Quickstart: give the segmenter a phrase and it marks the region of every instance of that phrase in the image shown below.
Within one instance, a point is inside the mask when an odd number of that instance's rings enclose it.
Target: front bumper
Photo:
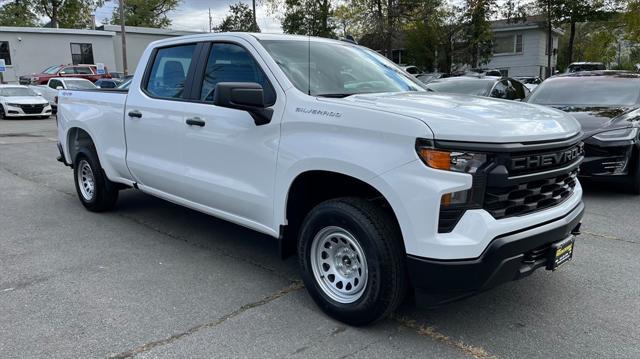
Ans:
[[[573,234],[578,234],[581,219],[584,212],[584,205],[581,201],[576,207],[564,216],[545,223],[495,237],[480,256],[476,258],[460,260],[440,260],[407,255],[407,266],[409,275],[420,304],[431,306],[453,301],[491,288],[503,283],[523,278],[529,275],[538,268],[543,267],[547,264],[547,257],[551,244],[562,240]]]

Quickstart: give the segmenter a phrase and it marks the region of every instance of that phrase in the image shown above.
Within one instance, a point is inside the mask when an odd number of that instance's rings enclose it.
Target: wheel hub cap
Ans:
[[[311,263],[315,279],[324,293],[332,299],[341,303],[352,303],[361,297],[366,287],[368,272],[364,251],[355,237],[343,228],[331,226],[320,230],[313,239],[311,251]]]
[[[79,162],[78,167],[78,184],[82,195],[85,200],[89,201],[93,199],[95,192],[95,179],[91,167],[87,161],[83,159]]]

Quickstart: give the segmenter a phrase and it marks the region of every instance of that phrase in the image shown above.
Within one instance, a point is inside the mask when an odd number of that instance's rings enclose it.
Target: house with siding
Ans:
[[[500,69],[503,74],[514,77],[521,76],[536,76],[545,77],[547,66],[547,33],[545,20],[543,16],[532,16],[523,21],[517,21],[498,20],[490,22],[493,35],[493,54],[489,62],[481,67],[488,69]],[[406,37],[404,33],[398,33],[392,40],[393,49],[390,58],[395,62],[402,65],[413,65],[406,62],[406,51],[404,43]],[[386,55],[381,36],[374,34],[366,34],[359,40],[360,44]],[[555,68],[557,59],[558,37],[563,34],[562,30],[554,28],[552,32],[552,39],[553,43],[551,64],[552,72]],[[454,51],[452,62],[454,67],[449,71],[469,69],[468,65],[456,63],[456,51]]]
[[[489,62],[483,67],[494,69],[499,69],[505,74],[512,77],[525,76],[536,76],[545,77],[548,63],[548,38],[545,20],[543,16],[533,16],[522,22],[510,22],[506,20],[498,20],[491,23],[493,34],[493,54]],[[558,40],[559,36],[563,34],[562,30],[554,28],[552,32],[552,42],[551,73],[555,70],[557,58]]]

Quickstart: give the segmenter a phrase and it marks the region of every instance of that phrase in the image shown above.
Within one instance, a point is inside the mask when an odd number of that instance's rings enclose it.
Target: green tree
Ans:
[[[92,26],[93,16],[94,10],[104,3],[103,0],[32,0],[31,5],[36,14],[50,18],[48,26],[54,28],[60,27],[67,28],[87,28]]]
[[[39,25],[38,17],[31,9],[31,5],[28,1],[22,0],[16,0],[14,1],[6,2],[0,6],[0,26],[12,26],[31,27]]]
[[[496,13],[496,4],[494,0],[466,0],[463,9],[461,22],[462,26],[461,36],[464,44],[464,50],[462,53],[462,57],[465,62],[475,68],[488,63],[492,55],[492,45],[493,33],[491,29],[490,22],[491,17]]]
[[[182,0],[126,0],[124,12],[125,14],[125,24],[128,26],[133,26],[159,28],[168,28],[171,24],[171,19],[166,15],[171,11],[177,8]],[[120,24],[120,16],[118,6],[113,11],[111,19],[107,20],[112,24]]]
[[[333,14],[333,9],[329,0],[285,0],[284,5],[284,16],[282,20],[282,28],[285,33],[292,34],[318,36],[331,38],[336,36],[335,32],[336,26],[332,18]]]
[[[341,4],[335,8],[333,15],[336,25],[336,31],[339,36],[344,37],[351,36],[356,39],[364,35],[360,18],[358,8],[349,4]]]
[[[404,29],[405,37],[405,55],[407,62],[429,72],[433,71],[437,66],[437,60],[438,48],[441,40],[439,36],[443,29],[443,11],[441,8],[441,0],[421,0],[413,13],[409,15],[410,19]]]
[[[254,19],[253,12],[248,5],[239,2],[239,3],[230,5],[229,14],[225,17],[220,25],[213,30],[218,32],[260,32],[260,29],[257,24],[252,20]]]
[[[640,0],[629,0],[626,5],[626,8],[622,18],[623,22],[626,26],[627,39],[631,41],[636,43],[640,43]]]

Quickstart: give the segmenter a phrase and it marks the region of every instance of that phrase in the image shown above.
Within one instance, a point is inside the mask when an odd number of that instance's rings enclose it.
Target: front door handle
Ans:
[[[142,118],[142,114],[141,112],[137,110],[132,110],[134,111],[130,111],[128,114],[129,117]]]
[[[195,126],[204,127],[206,123],[204,123],[206,122],[198,117],[192,117],[194,118],[190,118],[186,119],[186,124],[190,126]]]

